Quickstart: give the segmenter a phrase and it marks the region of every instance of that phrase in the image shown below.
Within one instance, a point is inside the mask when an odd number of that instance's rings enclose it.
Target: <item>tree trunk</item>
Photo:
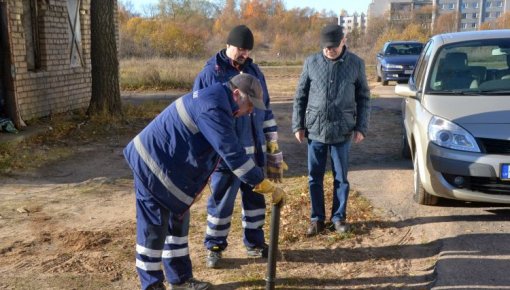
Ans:
[[[88,115],[99,114],[119,115],[122,113],[121,108],[119,78],[119,63],[118,59],[115,26],[116,1],[110,0],[91,0],[91,46],[92,96],[88,111]]]

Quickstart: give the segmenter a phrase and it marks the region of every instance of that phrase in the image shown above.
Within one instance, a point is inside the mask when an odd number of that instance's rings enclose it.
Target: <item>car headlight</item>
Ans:
[[[382,65],[387,69],[403,69],[403,66],[402,65],[390,64],[384,64],[386,65]]]
[[[431,141],[436,144],[440,146],[452,149],[474,152],[481,152],[473,136],[467,131],[454,123],[440,117],[434,116],[430,121],[428,127],[428,136]]]

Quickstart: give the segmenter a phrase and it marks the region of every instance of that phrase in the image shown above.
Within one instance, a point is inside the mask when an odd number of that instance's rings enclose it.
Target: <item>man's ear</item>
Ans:
[[[240,90],[237,88],[233,90],[233,95],[232,93],[233,98],[236,103],[239,103],[240,99]]]

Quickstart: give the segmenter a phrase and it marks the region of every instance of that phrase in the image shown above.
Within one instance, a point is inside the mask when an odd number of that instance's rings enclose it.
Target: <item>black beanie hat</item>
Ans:
[[[252,33],[250,29],[245,25],[241,25],[234,27],[230,32],[227,39],[227,44],[232,45],[236,47],[245,49],[252,50],[254,45],[254,38]]]
[[[331,47],[338,47],[343,37],[343,34],[342,27],[336,24],[328,24],[321,30],[321,34],[320,43],[322,48]]]

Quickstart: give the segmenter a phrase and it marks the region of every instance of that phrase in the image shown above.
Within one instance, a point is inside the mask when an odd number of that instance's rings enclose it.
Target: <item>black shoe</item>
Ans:
[[[210,288],[211,284],[207,282],[205,282],[199,281],[193,278],[189,278],[186,282],[177,285],[171,284],[170,290],[206,290]]]
[[[166,288],[163,282],[159,282],[154,284],[153,284],[148,287],[147,290],[166,290]]]
[[[268,256],[268,245],[264,243],[263,245],[252,247],[246,247],[247,253],[247,254],[249,257],[258,258],[267,258]]]
[[[336,221],[332,224],[334,224],[334,228],[337,233],[347,233],[345,232],[349,231],[349,225],[344,221]]]
[[[306,233],[307,238],[308,237],[312,237],[321,233],[325,230],[325,225],[323,221],[312,221]]]
[[[208,250],[208,254],[206,260],[206,266],[209,268],[217,268],[220,260],[221,260],[222,256],[222,251],[218,249],[220,248],[216,246]]]

